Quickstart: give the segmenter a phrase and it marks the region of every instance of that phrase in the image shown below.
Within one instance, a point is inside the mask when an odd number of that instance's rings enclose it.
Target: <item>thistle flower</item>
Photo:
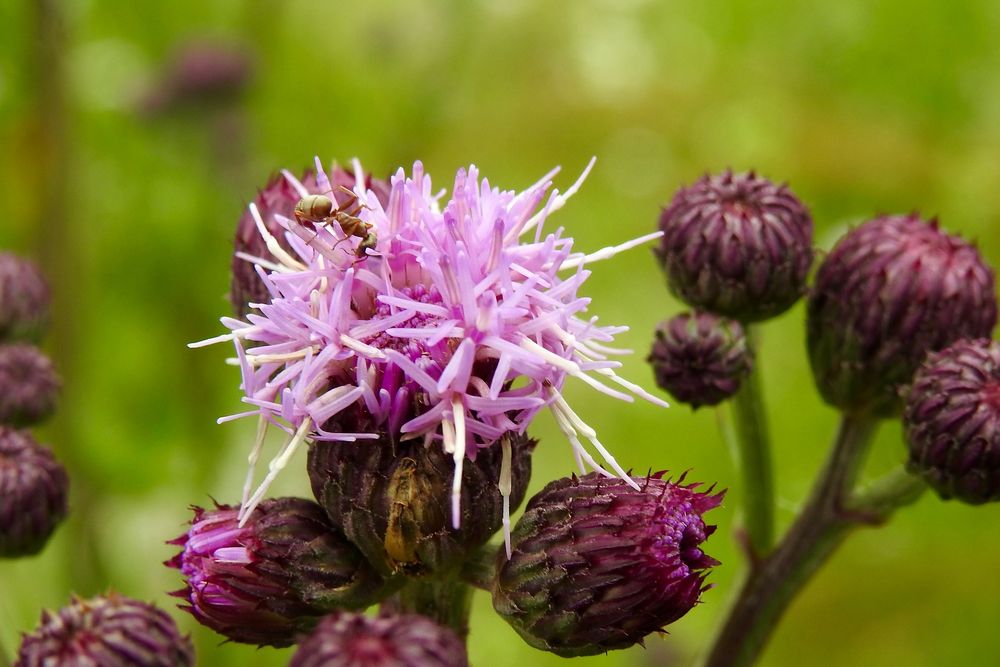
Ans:
[[[657,237],[657,233],[587,255],[573,252],[571,239],[557,231],[543,233],[543,223],[577,190],[590,167],[564,194],[548,193],[555,170],[520,194],[492,188],[474,167],[458,171],[451,198],[442,206],[419,162],[410,177],[397,171],[385,207],[373,191],[356,187],[359,220],[378,239],[372,250],[338,226],[305,224],[274,214],[293,253],[282,248],[253,204],[249,210],[276,261],[258,269],[271,298],[245,320],[222,319],[231,333],[201,343],[234,340],[250,411],[233,417],[255,415],[260,426],[250,461],[257,461],[267,425],[278,424],[289,436],[256,493],[245,492],[241,515],[245,518],[303,441],[418,440],[441,448],[453,458],[452,526],[459,526],[462,468],[480,450],[497,445],[507,433],[522,434],[539,410],[548,407],[571,442],[579,462],[604,470],[578,440],[581,432],[614,470],[625,478],[624,471],[560,394],[567,376],[576,377],[608,395],[629,401],[633,398],[599,380],[610,381],[657,404],[666,404],[614,373],[619,364],[607,356],[623,351],[606,346],[623,327],[602,326],[581,316],[590,301],[576,293],[589,274],[583,266]],[[347,430],[338,415],[356,405],[365,410],[364,429]],[[324,172],[316,170],[320,191],[333,192]],[[289,183],[303,196],[310,190],[286,173]],[[511,489],[510,479],[499,479],[501,489]],[[355,165],[357,183],[365,182],[359,166]]]
[[[903,419],[909,450],[909,469],[920,476],[945,499],[954,497],[971,505],[1000,500],[1000,343],[982,339],[960,341],[937,353],[932,353],[918,370],[907,395]]]
[[[381,614],[378,618],[350,613],[336,613],[324,618],[310,635],[302,641],[290,662],[288,667],[468,667],[468,661],[464,644],[453,631],[422,616],[412,614],[400,615]]]
[[[500,553],[493,595],[494,607],[531,646],[567,657],[591,655],[640,643],[645,636],[682,617],[698,602],[708,570],[719,562],[703,553],[700,545],[716,528],[705,524],[701,515],[720,504],[724,493],[697,492],[698,485],[666,481],[659,473],[637,479],[639,491],[617,479],[606,479],[593,474],[580,478],[564,478],[552,482],[529,501],[526,511],[513,530],[513,550],[509,560]]]
[[[657,252],[672,291],[691,306],[746,322],[768,319],[785,311],[798,300],[805,290],[807,276],[812,260],[812,220],[807,209],[785,185],[778,186],[752,172],[739,174],[727,171],[715,176],[705,175],[691,186],[680,189],[660,217],[659,225],[664,234]]]
[[[56,406],[60,383],[51,362],[40,350],[29,344],[14,344],[12,345],[0,345],[0,423],[18,427],[36,424],[51,415]]]
[[[379,571],[388,576],[401,571],[413,576],[443,570],[458,564],[474,549],[486,543],[523,499],[530,479],[531,453],[536,443],[523,435],[506,436],[502,446],[483,449],[463,469],[460,528],[450,527],[449,516],[451,458],[438,447],[424,447],[422,442],[411,440],[394,445],[384,441],[348,443],[319,442],[310,447],[308,466],[315,496],[331,518]],[[498,487],[497,479],[511,479],[511,487],[506,493]],[[501,451],[510,448],[509,471],[503,471],[505,457]]]
[[[0,253],[0,342],[15,340],[37,340],[47,327],[50,301],[50,294],[48,284],[37,265],[30,261],[9,253]]]
[[[657,385],[682,402],[697,408],[703,405],[715,405],[735,395],[742,381],[751,371],[753,360],[742,326],[737,322],[705,313],[683,313],[657,325],[654,342],[648,360],[653,368]]]
[[[24,637],[14,667],[189,667],[194,665],[194,652],[190,638],[181,635],[175,623],[166,613],[152,605],[112,593],[106,596],[85,600],[73,598],[69,605],[55,614],[43,611],[39,628]]]
[[[322,508],[310,501],[296,498],[268,499],[260,505],[245,526],[239,528],[236,508],[223,505],[209,511],[195,507],[191,530],[170,543],[182,546],[182,551],[165,564],[180,569],[186,578],[186,587],[173,594],[189,602],[184,608],[200,622],[234,641],[261,645],[284,646],[292,644],[299,633],[311,628],[322,615],[336,608],[363,608],[378,601],[384,583],[354,547],[330,524]]]
[[[40,551],[67,513],[68,477],[65,470],[48,449],[37,444],[29,433],[0,426],[0,557],[16,557],[32,555]]]
[[[878,217],[846,233],[820,265],[808,302],[807,339],[813,375],[822,396],[829,404],[848,412],[887,416],[897,414],[901,405],[898,388],[909,383],[915,371],[928,352],[938,350],[961,338],[989,337],[997,318],[993,271],[985,263],[973,245],[939,230],[937,220],[926,222],[915,215]]]

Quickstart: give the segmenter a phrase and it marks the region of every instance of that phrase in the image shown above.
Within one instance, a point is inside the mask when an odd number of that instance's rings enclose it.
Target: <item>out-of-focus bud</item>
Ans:
[[[738,390],[742,381],[752,369],[753,359],[742,326],[737,322],[706,313],[683,313],[659,324],[655,333],[655,339],[647,361],[652,365],[657,385],[680,401],[697,408],[703,405],[715,405],[733,396]]]
[[[937,353],[932,353],[918,370],[907,394],[903,420],[910,453],[909,466],[911,472],[919,475],[945,499],[955,498],[971,504],[1000,500],[1000,343],[981,339],[960,341]]]
[[[591,655],[632,646],[687,613],[698,602],[708,570],[719,563],[704,553],[700,545],[716,528],[705,524],[701,515],[720,504],[724,493],[697,492],[698,485],[664,480],[661,473],[633,480],[641,487],[637,491],[620,478],[606,478],[593,473],[581,478],[562,478],[551,483],[530,500],[512,535],[512,554],[509,560],[500,552],[492,602],[497,610],[530,645],[566,657]]]
[[[365,561],[361,554],[331,525],[321,507],[311,501],[295,498],[277,498],[263,501],[242,528],[238,526],[237,508],[221,505],[214,510],[196,508],[190,531],[171,542],[182,547],[183,551],[165,564],[182,570],[187,587],[173,594],[189,602],[184,608],[200,622],[234,641],[261,645],[284,646],[293,644],[297,635],[312,628],[320,616],[338,608],[364,608],[379,600],[385,584]]]
[[[915,215],[878,217],[848,232],[821,263],[808,303],[807,338],[811,365],[819,391],[828,403],[848,413],[887,416],[898,414],[901,404],[898,388],[909,383],[915,370],[928,352],[940,349],[961,338],[988,337],[996,323],[997,311],[993,273],[973,246],[938,229],[937,221],[925,222]]]
[[[736,174],[728,171],[714,176],[705,175],[691,186],[680,189],[660,216],[659,227],[664,233],[657,254],[667,275],[669,286],[680,298],[695,308],[727,316],[745,322],[764,320],[782,313],[797,301],[805,290],[807,276],[812,260],[812,220],[807,209],[785,185],[778,186],[752,172]]]
[[[41,550],[67,512],[68,477],[65,470],[49,450],[37,444],[27,432],[0,427],[0,557],[18,557],[32,555]]]
[[[374,617],[351,613],[337,613],[324,618],[310,635],[301,642],[288,667],[468,667],[468,661],[464,644],[453,631],[422,616],[410,614],[401,615],[385,614]]]
[[[54,412],[60,387],[60,381],[51,362],[40,350],[29,344],[15,344],[11,345],[0,345],[0,423],[17,427],[33,425],[44,420]]]
[[[112,593],[107,596],[84,600],[74,598],[69,605],[55,614],[43,611],[39,628],[24,636],[15,667],[190,667],[194,664],[194,651],[190,638],[181,635],[175,623],[166,613],[152,605]]]
[[[47,328],[50,299],[50,294],[48,284],[38,267],[32,262],[9,253],[0,253],[0,342],[16,340],[38,340]]]
[[[187,106],[205,106],[236,101],[248,87],[253,73],[253,64],[249,54],[244,50],[234,45],[223,45],[216,42],[195,42],[184,45],[173,53],[152,89],[141,101],[141,110],[151,114],[167,112]]]
[[[465,461],[461,487],[461,526],[455,530],[451,521],[454,465],[452,457],[437,446],[425,447],[421,439],[394,443],[365,440],[356,442],[317,442],[310,447],[308,468],[314,494],[331,519],[384,575],[402,572],[413,576],[456,566],[473,550],[486,543],[502,524],[504,513],[502,494],[498,486],[503,462],[502,446],[493,446],[478,451],[474,460]],[[511,479],[510,506],[512,511],[523,500],[530,477],[530,455],[536,443],[524,436],[508,434],[511,451]]]

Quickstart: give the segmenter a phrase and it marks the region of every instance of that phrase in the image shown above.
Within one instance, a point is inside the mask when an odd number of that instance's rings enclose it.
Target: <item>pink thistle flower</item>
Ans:
[[[457,528],[463,463],[480,449],[500,444],[506,458],[498,482],[506,497],[510,489],[510,448],[504,433],[523,433],[539,411],[547,407],[572,445],[578,464],[612,477],[581,442],[581,434],[617,475],[633,483],[591,429],[560,394],[567,376],[580,379],[604,394],[630,402],[635,394],[661,406],[667,404],[614,372],[621,364],[608,356],[631,352],[608,346],[627,327],[598,325],[596,317],[584,317],[590,300],[577,294],[590,272],[584,266],[660,237],[660,231],[590,254],[576,252],[562,228],[544,232],[544,223],[579,189],[594,161],[564,194],[551,187],[556,168],[521,193],[502,191],[480,177],[475,165],[458,171],[450,198],[435,192],[419,161],[408,177],[401,168],[392,178],[385,207],[373,191],[354,186],[361,207],[358,216],[377,235],[375,250],[357,250],[360,239],[347,236],[336,222],[314,225],[274,214],[293,253],[283,249],[253,205],[249,208],[275,261],[256,267],[271,297],[245,320],[222,318],[230,333],[191,346],[230,340],[235,343],[248,411],[219,420],[257,415],[259,427],[240,516],[244,522],[303,441],[350,441],[387,436],[391,441],[419,438],[442,447],[453,459],[452,522]],[[258,489],[250,495],[253,472],[269,424],[283,429],[288,437]],[[317,183],[322,192],[334,192],[317,158]],[[308,191],[286,171],[284,176],[304,197]],[[366,183],[359,164],[354,162],[355,184]]]

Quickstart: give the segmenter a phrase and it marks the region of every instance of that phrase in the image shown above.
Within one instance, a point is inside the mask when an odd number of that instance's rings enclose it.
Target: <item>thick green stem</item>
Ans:
[[[736,435],[737,464],[742,474],[743,518],[746,541],[753,560],[763,557],[771,550],[774,539],[774,500],[773,479],[768,430],[759,371],[756,364],[731,402]],[[753,353],[756,346],[754,333],[751,329],[748,333],[748,343]]]
[[[465,583],[455,578],[436,578],[425,580],[411,580],[397,593],[382,603],[382,609],[397,613],[416,613],[427,617],[452,629],[465,641],[468,634],[468,623],[471,606],[471,594],[473,589]]]
[[[462,566],[460,574],[463,581],[476,588],[492,593],[496,569],[497,553],[505,547],[487,544],[470,557]]]

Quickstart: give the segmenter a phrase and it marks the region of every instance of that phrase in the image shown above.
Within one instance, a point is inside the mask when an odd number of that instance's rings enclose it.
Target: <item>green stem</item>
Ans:
[[[472,587],[457,579],[443,577],[429,580],[411,580],[398,592],[382,604],[382,609],[396,613],[417,613],[453,629],[464,641],[468,634],[468,622],[471,609],[471,599]]]
[[[902,465],[886,474],[853,493],[846,504],[848,510],[876,525],[887,521],[898,508],[914,503],[928,489],[923,480],[907,471]]]
[[[770,552],[774,539],[774,490],[768,430],[759,370],[756,364],[731,402],[736,434],[737,464],[742,473],[743,519],[747,543],[753,561]],[[754,354],[756,345],[754,331],[748,330],[748,345]]]
[[[877,424],[875,419],[844,415],[830,458],[816,482],[812,495],[794,523],[775,550],[751,569],[726,620],[703,665],[707,667],[749,667],[757,660],[784,612],[794,597],[822,564],[827,560],[854,527],[869,523],[868,517],[847,507],[849,495],[858,477]]]
[[[492,593],[496,569],[497,553],[505,547],[487,544],[470,557],[462,566],[460,574],[463,581],[476,588]]]

